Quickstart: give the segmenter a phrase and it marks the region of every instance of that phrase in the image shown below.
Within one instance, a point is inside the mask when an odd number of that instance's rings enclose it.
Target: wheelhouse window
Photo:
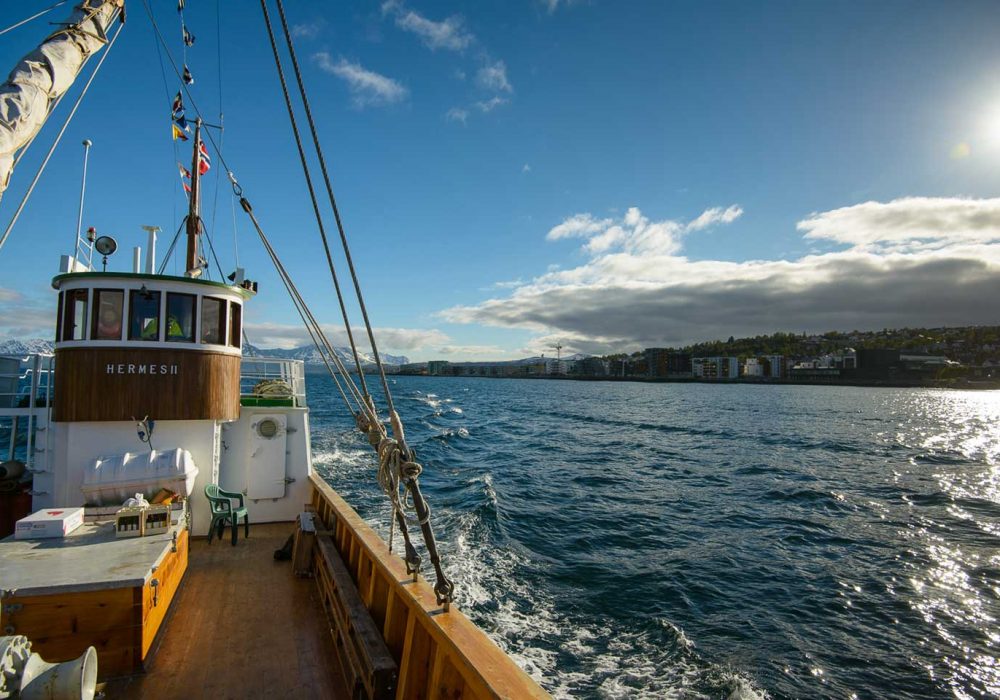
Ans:
[[[201,319],[201,342],[207,344],[226,345],[225,333],[226,300],[205,296],[202,300]]]
[[[60,342],[62,338],[62,319],[64,300],[64,293],[60,292],[58,295],[57,318],[56,331],[56,342]]]
[[[156,341],[160,339],[159,325],[160,291],[136,290],[131,290],[129,300],[129,340]]]
[[[62,341],[86,340],[88,289],[76,289],[65,292],[64,314],[62,332]]]
[[[123,312],[124,292],[120,290],[108,290],[95,290],[94,295],[92,328],[90,337],[95,340],[121,340],[123,327]]]
[[[195,335],[196,295],[167,292],[167,310],[166,341],[171,342],[195,342]]]
[[[229,343],[231,346],[239,348],[241,344],[241,306],[236,303],[230,303],[230,316]]]

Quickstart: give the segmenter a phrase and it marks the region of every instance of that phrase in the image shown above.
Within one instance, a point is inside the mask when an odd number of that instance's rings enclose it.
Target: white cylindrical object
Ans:
[[[137,246],[133,248],[133,272],[137,274],[141,272],[141,247]]]
[[[81,489],[88,503],[96,505],[120,504],[137,493],[142,493],[150,499],[163,487],[183,496],[191,496],[198,470],[189,451],[179,448],[168,450],[156,450],[99,457],[85,473]]]
[[[158,227],[152,226],[146,226],[142,227],[148,232],[146,266],[146,274],[156,274],[156,246]]]

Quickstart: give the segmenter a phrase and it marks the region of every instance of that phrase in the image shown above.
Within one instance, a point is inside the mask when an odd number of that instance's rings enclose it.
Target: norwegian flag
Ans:
[[[206,174],[211,167],[210,157],[203,141],[199,145],[200,158],[199,156],[199,174],[202,175]]]

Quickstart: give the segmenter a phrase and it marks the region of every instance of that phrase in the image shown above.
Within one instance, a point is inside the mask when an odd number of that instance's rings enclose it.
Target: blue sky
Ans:
[[[780,330],[812,331],[998,322],[991,303],[1000,287],[1000,41],[1000,5],[990,2],[634,2],[586,1],[321,3],[288,0],[287,10],[349,237],[384,350],[418,359],[505,359],[541,351],[557,342],[579,351],[605,352]],[[169,137],[169,97],[180,87],[168,64],[165,85],[143,3],[131,0],[126,26],[0,257],[0,336],[48,337],[55,303],[48,282],[74,234],[83,138],[93,139],[85,223],[117,237],[123,250],[111,267],[129,268],[131,246],[144,244],[143,223],[160,225],[169,239],[186,205],[177,174],[175,145]],[[195,98],[209,122],[225,112],[224,154],[318,317],[335,326],[339,319],[257,3],[223,3],[220,28],[215,0],[188,0],[184,18],[197,41],[187,52]],[[245,216],[236,208],[240,263],[262,287],[247,313],[249,338],[262,346],[298,344],[307,340]],[[226,272],[234,267],[233,200],[224,182],[215,195],[216,158],[203,211]],[[25,157],[0,205],[4,227],[66,112],[64,103]],[[2,37],[0,63],[9,69],[48,29],[37,20]],[[174,57],[183,50],[174,0],[151,0]],[[5,27],[48,2],[4,4],[0,24]]]

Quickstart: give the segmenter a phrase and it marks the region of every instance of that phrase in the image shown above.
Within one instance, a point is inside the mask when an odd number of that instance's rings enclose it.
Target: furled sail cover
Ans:
[[[107,29],[123,7],[124,0],[83,0],[66,21],[39,46],[18,62],[0,89],[0,198],[8,186],[17,152],[29,143],[47,119],[51,104],[70,88],[87,59],[107,42]]]

